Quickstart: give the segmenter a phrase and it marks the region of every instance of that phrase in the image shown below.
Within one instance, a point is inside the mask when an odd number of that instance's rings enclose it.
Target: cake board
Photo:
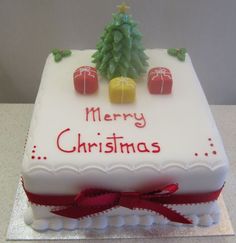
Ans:
[[[234,235],[234,232],[224,200],[222,195],[220,196],[218,201],[221,214],[221,218],[220,223],[209,227],[193,227],[187,226],[175,227],[170,225],[143,227],[127,227],[119,228],[111,227],[101,230],[92,229],[88,230],[83,229],[79,230],[67,231],[63,230],[59,232],[50,230],[45,232],[39,232],[35,231],[24,223],[24,213],[27,208],[27,199],[20,182],[19,183],[17,190],[14,204],[7,232],[7,240],[61,240],[98,239],[107,239],[150,238],[156,238],[160,237],[164,238],[173,237],[188,237],[221,236],[227,236]]]

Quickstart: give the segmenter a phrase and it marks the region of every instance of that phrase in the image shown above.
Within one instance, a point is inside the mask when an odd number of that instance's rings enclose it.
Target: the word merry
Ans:
[[[138,128],[142,128],[146,126],[146,120],[143,113],[110,113],[102,113],[100,107],[93,107],[89,108],[86,108],[85,111],[86,117],[86,121],[101,122],[103,121],[108,122],[114,121],[121,120],[125,121],[132,120],[134,121],[134,125]]]

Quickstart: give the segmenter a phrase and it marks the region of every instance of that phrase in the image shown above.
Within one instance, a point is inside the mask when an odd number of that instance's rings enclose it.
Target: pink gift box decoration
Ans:
[[[91,94],[97,91],[98,87],[98,80],[96,68],[95,68],[88,66],[84,66],[77,68],[73,75],[74,81],[74,87],[77,92],[83,94]]]
[[[170,94],[172,90],[172,86],[173,80],[172,82],[172,77],[171,73],[169,69],[164,67],[156,67],[151,69],[150,68],[148,75],[148,88],[150,93],[153,94]]]

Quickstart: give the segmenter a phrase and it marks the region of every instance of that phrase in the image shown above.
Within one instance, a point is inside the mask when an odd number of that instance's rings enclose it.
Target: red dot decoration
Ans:
[[[211,150],[216,148],[214,148],[215,145],[211,137],[207,138],[207,140],[211,142],[208,143],[208,147],[209,145],[211,148],[210,152],[209,150],[205,150],[207,151],[209,152],[203,152],[206,157],[210,156],[211,154],[215,155],[218,153],[214,150],[213,151]],[[193,154],[196,156],[200,155],[196,152]],[[200,154],[202,154],[201,151]]]
[[[32,154],[31,158],[33,159],[37,159],[36,158],[39,160],[43,160],[42,159],[46,160],[48,158],[45,156],[40,156],[39,154],[39,157],[37,153],[36,155],[36,147],[38,146],[34,145],[32,151],[31,150]]]

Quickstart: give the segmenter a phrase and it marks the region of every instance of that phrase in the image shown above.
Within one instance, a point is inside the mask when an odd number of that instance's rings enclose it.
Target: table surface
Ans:
[[[0,104],[0,173],[0,184],[1,182],[0,191],[0,242],[6,242],[6,233],[10,217],[15,195],[19,180],[22,160],[26,135],[28,130],[33,109],[33,104]],[[236,106],[219,106],[213,105],[211,109],[224,143],[227,155],[228,155],[230,163],[230,171],[228,176],[226,185],[223,192],[225,202],[229,212],[233,228],[236,229],[236,210],[234,210],[236,199],[236,194],[235,190],[236,186]],[[216,243],[223,242],[236,242],[236,236],[219,236],[215,237],[196,237],[191,239],[191,243],[200,242],[212,242]],[[156,242],[156,239],[117,239],[112,242],[142,242],[147,243],[152,242]],[[182,243],[189,242],[190,238],[186,237],[187,238],[162,238],[161,242]],[[94,240],[82,240],[79,242],[94,242]],[[109,242],[112,240],[102,240],[97,242]],[[41,241],[32,241],[36,243]]]

